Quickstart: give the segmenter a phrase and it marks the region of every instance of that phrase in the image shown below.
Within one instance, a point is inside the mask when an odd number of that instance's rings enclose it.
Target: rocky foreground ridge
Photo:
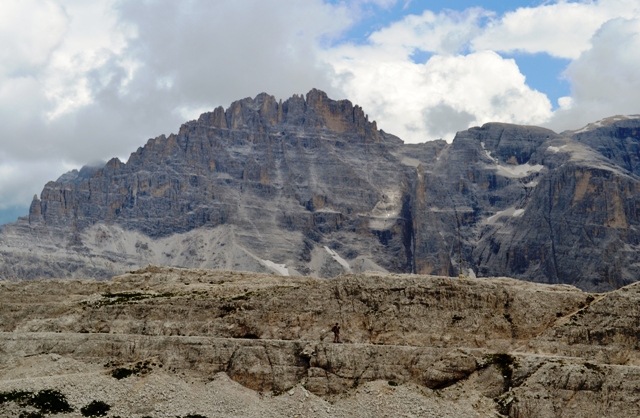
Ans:
[[[375,270],[380,272],[478,276],[506,276],[543,283],[568,283],[590,291],[612,290],[637,280],[640,273],[640,120],[638,116],[610,118],[561,135],[544,128],[493,123],[459,132],[451,144],[441,141],[410,145],[378,128],[359,107],[346,100],[333,101],[320,91],[312,90],[305,97],[297,95],[283,102],[265,94],[235,102],[227,109],[219,108],[183,125],[178,133],[151,139],[125,162],[115,159],[100,167],[70,172],[47,184],[31,206],[28,217],[0,229],[0,278],[105,278],[150,264],[194,268],[238,270],[324,277]]]
[[[544,417],[640,417],[640,319],[637,308],[640,298],[640,284],[633,284],[609,293],[585,293],[572,286],[535,284],[506,278],[464,279],[418,275],[348,274],[330,280],[249,273],[148,267],[105,282],[72,280],[0,281],[0,416],[11,417],[38,410],[30,404],[11,400],[9,394],[57,390],[74,411],[55,416],[80,417],[80,410],[94,401],[107,404],[113,417],[259,416],[360,417],[370,416]],[[333,344],[330,328],[335,321],[342,325],[343,344]]]

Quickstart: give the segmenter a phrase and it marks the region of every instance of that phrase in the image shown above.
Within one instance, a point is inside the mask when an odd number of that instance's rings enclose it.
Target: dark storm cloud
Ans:
[[[449,133],[463,130],[468,128],[469,124],[475,120],[475,117],[469,113],[464,111],[458,111],[446,104],[441,103],[424,111],[425,124],[428,134],[434,138],[441,138]]]

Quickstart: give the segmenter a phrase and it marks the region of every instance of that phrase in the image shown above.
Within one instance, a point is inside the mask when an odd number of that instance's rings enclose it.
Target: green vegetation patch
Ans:
[[[121,292],[117,293],[103,293],[101,297],[111,299],[117,301],[133,301],[145,299],[150,297],[153,295],[137,292]]]
[[[511,392],[507,392],[494,399],[495,403],[496,402],[498,411],[504,416],[510,416],[510,411],[513,405],[518,403],[518,398]]]
[[[115,379],[120,380],[128,377],[134,374],[134,372],[132,369],[122,368],[115,368],[111,373],[112,377],[117,378]]]
[[[602,369],[597,365],[590,363],[586,362],[588,363],[584,363],[584,365],[587,369],[601,373],[603,373]]]
[[[248,300],[253,296],[254,292],[249,291],[249,292],[231,298],[231,300],[235,301],[240,300]]]
[[[111,407],[110,405],[102,401],[97,401],[95,400],[80,409],[83,416],[88,417],[97,417],[106,416]]]
[[[513,375],[513,369],[518,366],[517,360],[512,356],[508,354],[504,353],[496,353],[485,356],[485,360],[487,365],[495,365],[506,380],[510,382]]]
[[[9,392],[4,392],[0,393],[0,404],[11,402],[20,403],[29,398],[34,394],[32,392],[22,391],[17,391],[16,390]]]
[[[44,418],[46,417],[42,412],[38,411],[32,411],[28,412],[21,412],[19,416],[19,418]]]
[[[0,404],[8,402],[14,402],[23,407],[30,406],[38,409],[40,415],[45,414],[52,414],[73,412],[73,408],[69,404],[65,396],[60,392],[56,390],[46,389],[36,393],[25,391],[13,391],[0,393]],[[38,413],[29,413],[26,417],[32,416],[37,417]]]
[[[166,292],[158,294],[153,294],[137,292],[119,292],[115,293],[102,293],[102,299],[92,304],[96,307],[123,304],[132,304],[143,300],[157,298],[168,298],[176,296],[176,293],[170,292]],[[93,303],[84,301],[82,304],[88,305]]]
[[[35,394],[28,402],[28,404],[38,409],[42,412],[52,414],[73,412],[73,408],[69,404],[64,395],[60,392],[56,390],[42,390]]]
[[[153,370],[151,366],[151,360],[145,360],[147,361],[137,363],[130,368],[122,367],[116,368],[111,372],[111,376],[119,380],[130,377],[132,375],[144,375],[149,373]]]

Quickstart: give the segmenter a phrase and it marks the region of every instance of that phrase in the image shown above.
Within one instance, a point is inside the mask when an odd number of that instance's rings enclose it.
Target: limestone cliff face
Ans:
[[[0,274],[9,277],[106,277],[148,264],[231,269],[331,277],[344,272],[379,271],[449,275],[506,276],[546,283],[570,283],[591,291],[613,289],[636,280],[640,271],[638,141],[640,119],[629,117],[611,118],[575,132],[556,133],[543,128],[493,123],[459,132],[451,144],[438,141],[410,145],[376,127],[359,107],[346,100],[333,101],[324,93],[313,89],[305,97],[296,95],[283,102],[265,94],[235,102],[227,109],[219,108],[183,125],[178,133],[151,139],[125,162],[113,159],[103,167],[71,172],[46,185],[39,198],[34,198],[28,218],[3,228],[0,237]]]
[[[182,126],[178,134],[150,139],[146,145],[133,153],[126,164],[114,158],[103,168],[95,171],[90,178],[62,178],[46,185],[31,214],[30,223],[41,221],[48,227],[69,227],[81,230],[99,221],[114,221],[152,236],[164,236],[208,225],[224,224],[231,216],[237,203],[234,194],[248,188],[250,193],[269,200],[284,187],[284,198],[296,199],[293,181],[303,183],[302,188],[323,179],[333,190],[334,200],[341,200],[338,191],[361,186],[355,178],[350,186],[348,159],[334,161],[335,146],[374,145],[381,142],[375,123],[369,123],[361,108],[345,100],[336,102],[318,90],[312,90],[306,97],[295,96],[283,103],[276,102],[274,97],[265,94],[235,102],[225,112],[220,108]],[[343,177],[322,170],[317,180],[309,170],[318,164],[339,164],[336,171]],[[377,200],[377,196],[366,196],[353,210],[367,209]],[[302,199],[312,200],[315,195],[308,193]],[[372,194],[366,187],[362,194]],[[307,200],[294,202],[303,206]]]

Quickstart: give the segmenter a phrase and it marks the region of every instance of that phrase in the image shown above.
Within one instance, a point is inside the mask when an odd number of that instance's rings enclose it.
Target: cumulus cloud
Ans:
[[[97,52],[108,53],[110,44],[96,41],[95,33],[105,38],[114,37],[111,25],[105,28],[103,10],[107,9],[107,0],[93,2],[67,1],[63,3],[51,0],[6,0],[0,6],[0,57],[0,112],[3,122],[0,126],[0,209],[28,204],[33,194],[39,191],[46,181],[54,179],[63,171],[74,165],[95,159],[96,155],[85,155],[75,160],[73,154],[91,138],[81,137],[75,129],[75,118],[69,116],[51,119],[51,115],[64,113],[65,103],[74,102],[79,106],[87,104],[89,100],[78,100],[78,93],[86,82],[86,73],[102,64],[89,58]],[[101,6],[99,13],[94,11]]]
[[[553,4],[548,4],[536,7],[519,8],[502,16],[491,22],[483,33],[471,42],[476,50],[488,49],[500,52],[516,52],[537,53],[544,52],[556,57],[574,59],[578,58],[581,53],[590,49],[590,40],[594,33],[608,20],[619,17],[632,17],[640,15],[640,3],[636,0],[601,0],[597,1],[568,2],[564,1]]]
[[[415,64],[407,55],[404,60],[371,62],[376,55],[371,48],[351,47],[340,50],[340,58],[334,61],[335,69],[346,80],[342,86],[348,96],[368,110],[385,130],[399,136],[407,142],[422,142],[439,138],[452,139],[456,132],[478,124],[493,121],[534,124],[546,121],[551,116],[551,104],[545,95],[526,86],[524,77],[513,60],[503,58],[490,50],[464,55],[435,55],[424,64]]]
[[[46,1],[28,0],[4,0],[1,7],[0,20],[0,65],[0,77],[23,77],[39,72],[40,68],[48,59],[52,51],[61,41],[66,32],[69,20],[62,7],[53,0]]]
[[[571,106],[558,110],[547,125],[558,130],[570,128],[575,129],[602,118],[619,114],[640,114],[640,98],[634,92],[640,91],[640,56],[633,51],[640,51],[640,19],[628,19],[618,18],[605,23],[591,39],[592,47],[569,65],[566,74],[572,85]]]
[[[481,32],[480,23],[482,19],[493,15],[493,13],[479,8],[473,8],[460,12],[450,11],[437,14],[427,10],[420,15],[410,15],[401,20],[373,33],[369,38],[370,43],[378,47],[377,53],[384,51],[387,55],[397,54],[406,55],[408,50],[410,54],[415,50],[444,54],[450,54],[458,52],[472,39]]]
[[[366,44],[342,45],[330,51],[328,60],[340,76],[335,82],[353,100],[362,105],[383,128],[410,142],[424,141],[438,137],[452,138],[456,131],[491,121],[546,125],[560,131],[617,113],[640,113],[640,104],[631,93],[638,84],[640,63],[631,51],[637,51],[635,19],[640,18],[640,0],[601,0],[548,2],[540,6],[520,8],[500,16],[478,8],[457,12],[446,11],[438,14],[426,11],[420,15],[408,16],[370,35]],[[505,59],[495,52],[532,54],[541,53],[573,60],[562,76],[572,85],[572,95],[558,99],[558,109],[554,112],[546,95],[531,88],[513,60]],[[426,63],[414,63],[411,58],[418,51],[427,52],[430,57]]]
[[[95,0],[90,2],[79,0],[66,0],[65,10],[69,16],[70,23],[65,37],[51,55],[45,70],[45,92],[52,105],[47,115],[49,121],[93,102],[93,95],[89,83],[89,76],[92,71],[100,68],[114,56],[119,56],[129,41],[136,36],[135,27],[119,21],[111,0]]]
[[[319,63],[316,56],[320,43],[339,33],[352,22],[345,7],[327,5],[318,0],[294,2],[279,0],[267,2],[255,0],[215,2],[197,1],[186,3],[165,0],[151,3],[132,1],[124,3],[120,9],[122,20],[136,26],[139,36],[131,42],[125,54],[139,61],[140,68],[136,71],[152,81],[148,86],[142,86],[142,77],[135,76],[129,88],[168,92],[174,106],[210,106],[214,104],[227,104],[233,100],[266,91],[280,97],[305,92],[315,84],[327,87],[329,78],[328,68]]]
[[[494,14],[475,7],[460,13],[449,11],[437,14],[427,11],[419,16],[410,16],[370,35],[367,44],[345,44],[327,51],[326,58],[339,76],[334,83],[352,100],[364,107],[382,128],[409,142],[421,142],[439,138],[452,139],[456,132],[478,124],[493,121],[532,124],[546,122],[551,115],[551,104],[545,95],[528,87],[525,78],[512,59],[505,59],[490,50],[463,54],[469,41],[480,33],[482,20]],[[426,63],[416,63],[411,59],[416,50],[433,53]]]
[[[463,110],[457,110],[452,106],[443,102],[431,107],[423,109],[423,117],[426,127],[426,133],[431,136],[437,138],[447,137],[453,132],[460,130],[460,127],[468,126],[476,120],[475,116]]]

